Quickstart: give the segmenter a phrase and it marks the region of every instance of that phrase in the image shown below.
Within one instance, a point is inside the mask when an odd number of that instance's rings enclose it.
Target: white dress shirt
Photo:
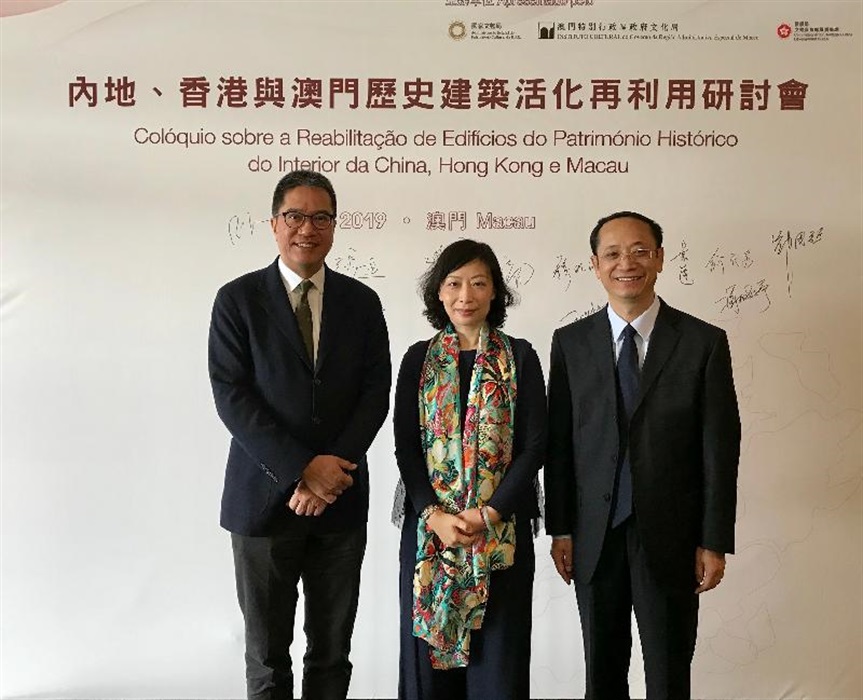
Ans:
[[[313,353],[315,361],[318,353],[325,277],[325,269],[323,265],[315,274],[308,278],[303,278],[293,271],[279,258],[278,263],[280,273],[292,308],[295,312],[301,297],[299,286],[305,279],[309,279],[313,285],[309,290],[307,299],[310,307],[312,319]]]
[[[653,302],[641,315],[629,323],[637,331],[634,337],[639,359],[639,368],[642,368],[648,349],[650,338],[655,325],[660,305],[659,297],[655,295]],[[624,330],[628,322],[617,315],[609,303],[607,310],[612,332],[614,346],[615,360],[619,358],[624,338]]]

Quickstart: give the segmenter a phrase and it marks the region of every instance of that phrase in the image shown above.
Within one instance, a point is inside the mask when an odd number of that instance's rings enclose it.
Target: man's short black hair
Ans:
[[[305,170],[296,170],[287,174],[278,182],[273,195],[271,216],[275,217],[280,213],[280,209],[283,204],[286,193],[291,189],[302,186],[309,187],[315,187],[325,190],[330,197],[333,215],[337,214],[337,207],[336,196],[333,186],[327,177],[317,172]]]
[[[634,211],[620,211],[611,214],[600,219],[593,229],[590,235],[590,244],[593,255],[596,255],[598,246],[600,229],[607,223],[613,220],[623,218],[632,218],[640,221],[648,225],[655,239],[657,248],[661,248],[663,239],[663,231],[660,225],[649,217]]]
[[[425,306],[424,314],[434,328],[441,330],[449,323],[449,318],[439,296],[440,288],[447,276],[455,270],[473,261],[477,260],[487,265],[490,271],[495,295],[490,304],[490,309],[486,320],[491,327],[496,328],[502,327],[506,318],[507,308],[515,304],[515,296],[504,280],[497,257],[488,244],[469,239],[461,239],[449,245],[441,251],[436,260],[420,280],[419,290]]]

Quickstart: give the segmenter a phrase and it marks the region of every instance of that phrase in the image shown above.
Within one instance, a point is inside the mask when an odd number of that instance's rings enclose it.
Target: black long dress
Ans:
[[[471,634],[470,662],[466,669],[434,670],[431,666],[426,642],[412,635],[413,579],[417,542],[416,532],[418,513],[436,501],[420,445],[418,394],[422,367],[429,341],[418,342],[409,348],[402,361],[396,389],[394,423],[397,462],[406,491],[400,551],[400,659],[398,696],[400,700],[528,700],[530,696],[530,662],[534,557],[532,522],[540,515],[535,477],[543,461],[546,435],[546,410],[545,387],[538,356],[527,341],[510,337],[516,366],[517,388],[513,461],[489,503],[504,519],[516,514],[516,553],[513,567],[491,573],[489,600],[481,629]],[[467,392],[475,351],[462,351],[459,360],[462,414],[467,400]]]

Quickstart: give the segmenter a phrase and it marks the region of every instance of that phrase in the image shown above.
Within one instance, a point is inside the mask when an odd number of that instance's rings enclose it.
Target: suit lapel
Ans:
[[[609,387],[609,394],[612,400],[616,403],[616,372],[613,342],[607,307],[593,315],[591,331],[588,335],[588,345],[590,353],[599,376],[601,386]]]
[[[278,258],[273,264],[264,270],[264,278],[260,297],[260,301],[272,319],[276,327],[284,334],[293,350],[311,371],[311,362],[309,358],[283,281],[278,266]]]
[[[670,358],[679,340],[679,333],[676,327],[676,311],[660,300],[661,305],[654,328],[650,337],[647,355],[643,365],[638,398],[634,410],[637,410],[659,374]]]
[[[325,267],[325,278],[318,351],[316,359],[316,369],[320,369],[331,349],[336,341],[335,337],[339,324],[337,320],[340,309],[345,308],[345,302],[342,298],[343,288],[338,274]]]

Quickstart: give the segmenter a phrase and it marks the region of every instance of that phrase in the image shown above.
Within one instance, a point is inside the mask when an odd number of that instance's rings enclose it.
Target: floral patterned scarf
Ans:
[[[461,426],[458,358],[459,352],[458,335],[449,325],[430,341],[424,363],[419,390],[421,441],[430,480],[442,509],[453,514],[472,508],[480,508],[488,502],[511,463],[516,399],[516,373],[512,350],[507,336],[485,325],[481,331],[468,397],[463,432]],[[490,572],[512,566],[515,554],[515,517],[485,531],[471,547],[446,548],[422,518],[417,524],[418,544],[413,582],[413,635],[428,642],[433,669],[447,669],[468,666],[470,632],[481,627],[489,594]]]

